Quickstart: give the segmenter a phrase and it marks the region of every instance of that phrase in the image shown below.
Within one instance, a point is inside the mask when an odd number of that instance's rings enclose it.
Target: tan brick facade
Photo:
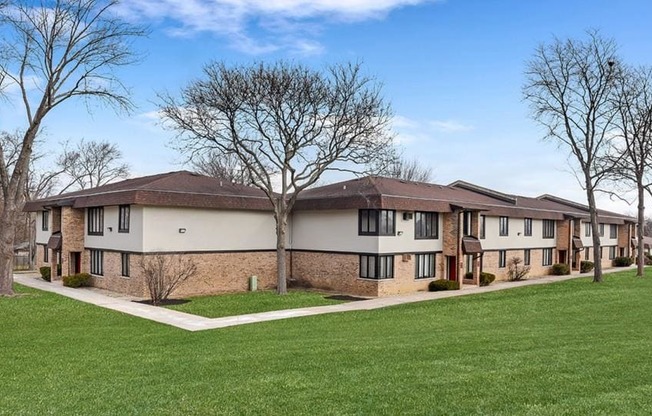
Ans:
[[[506,263],[505,267],[499,267],[499,251],[486,251],[483,256],[482,267],[482,271],[496,275],[496,280],[508,280],[508,266],[510,261],[514,256],[524,260],[524,250],[506,250]],[[551,267],[542,265],[543,261],[543,249],[530,249],[530,271],[526,277],[549,275]],[[519,267],[525,267],[524,261],[522,262]]]

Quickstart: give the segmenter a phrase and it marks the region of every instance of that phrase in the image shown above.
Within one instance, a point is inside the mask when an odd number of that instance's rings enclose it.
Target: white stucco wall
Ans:
[[[35,235],[35,240],[37,244],[47,244],[48,240],[51,235],[52,225],[52,215],[50,214],[49,218],[49,222],[48,231],[42,231],[42,211],[37,211],[36,214],[35,226],[36,230]]]
[[[379,245],[377,236],[358,236],[358,210],[331,210],[329,211],[297,211],[293,214],[291,226],[292,233],[291,240],[291,245],[293,249],[353,252],[366,252],[377,253]]]
[[[143,252],[174,251],[265,250],[275,249],[276,243],[275,221],[271,212],[255,211],[238,211],[159,207],[153,207],[148,206],[142,208],[143,245]],[[182,228],[186,229],[185,234],[178,231]]]
[[[619,227],[622,227],[622,225],[617,225],[618,228],[616,234],[616,238],[610,238],[610,224],[604,224],[604,236],[600,238],[600,246],[614,246],[618,245],[618,233]],[[584,223],[582,223],[581,230],[581,238],[583,243],[585,247],[592,247],[593,243],[592,236],[585,236],[585,229]]]
[[[396,236],[383,236],[379,237],[379,253],[429,252],[440,251],[443,249],[442,226],[442,214],[439,215],[438,227],[439,233],[437,239],[415,239],[415,221],[414,214],[412,219],[404,220],[402,211],[396,211]]]
[[[122,233],[118,232],[119,210],[118,206],[108,206],[104,207],[104,235],[100,236],[88,235],[88,219],[87,221],[88,209],[85,213],[84,226],[85,246],[93,248],[130,251],[141,252],[143,247],[143,213],[144,207],[135,205],[130,205],[130,225],[128,233]]]
[[[552,247],[556,247],[556,238],[542,238],[543,228],[543,221],[539,219],[532,219],[532,236],[524,236],[524,218],[509,217],[509,236],[499,236],[499,217],[489,216],[485,220],[485,238],[481,240],[482,246],[485,250],[508,249],[543,248]]]

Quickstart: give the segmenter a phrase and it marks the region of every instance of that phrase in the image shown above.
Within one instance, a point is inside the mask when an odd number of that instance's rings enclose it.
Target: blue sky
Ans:
[[[91,106],[91,115],[81,102],[71,102],[51,113],[43,132],[47,149],[54,149],[63,140],[100,139],[118,143],[135,176],[180,169],[181,158],[169,145],[173,135],[156,124],[156,93],[167,90],[173,93],[201,74],[202,65],[214,59],[236,64],[284,59],[319,67],[335,62],[362,61],[366,72],[381,81],[385,97],[392,103],[396,117],[394,127],[408,157],[416,157],[434,169],[436,182],[445,184],[460,179],[502,191],[532,196],[548,192],[584,203],[585,195],[569,171],[566,149],[557,149],[555,144],[542,142],[542,131],[528,116],[528,108],[521,96],[524,66],[536,46],[553,38],[581,37],[587,28],[596,28],[619,43],[621,58],[632,64],[652,64],[652,42],[649,26],[652,4],[649,0],[494,0],[314,0],[126,0],[119,13],[126,19],[149,25],[152,35],[137,42],[136,47],[147,54],[141,63],[121,71],[124,82],[131,87],[137,110],[132,116],[116,115],[110,110]],[[20,124],[20,107],[3,104],[0,129],[12,129]],[[603,207],[624,212],[634,212],[634,207],[600,198]]]

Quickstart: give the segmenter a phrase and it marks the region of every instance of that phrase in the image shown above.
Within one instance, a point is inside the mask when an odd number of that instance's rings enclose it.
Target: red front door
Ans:
[[[447,256],[448,279],[452,281],[457,281],[457,261],[455,256]]]

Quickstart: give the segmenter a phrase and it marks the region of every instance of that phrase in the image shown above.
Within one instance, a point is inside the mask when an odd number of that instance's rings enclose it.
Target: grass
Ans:
[[[551,284],[374,310],[308,317],[192,333],[18,286],[21,296],[0,299],[0,414],[13,415],[36,414],[178,415],[193,414],[360,414],[623,415],[652,414],[652,301],[652,273],[640,280],[631,271],[605,276],[605,283],[595,285],[586,278]]]
[[[166,306],[167,308],[211,318],[280,310],[307,307],[328,305],[342,303],[342,301],[334,300],[325,298],[326,294],[318,292],[301,290],[289,290],[286,295],[280,296],[272,291],[264,291],[208,296],[193,297],[189,298],[190,302],[182,304]]]

